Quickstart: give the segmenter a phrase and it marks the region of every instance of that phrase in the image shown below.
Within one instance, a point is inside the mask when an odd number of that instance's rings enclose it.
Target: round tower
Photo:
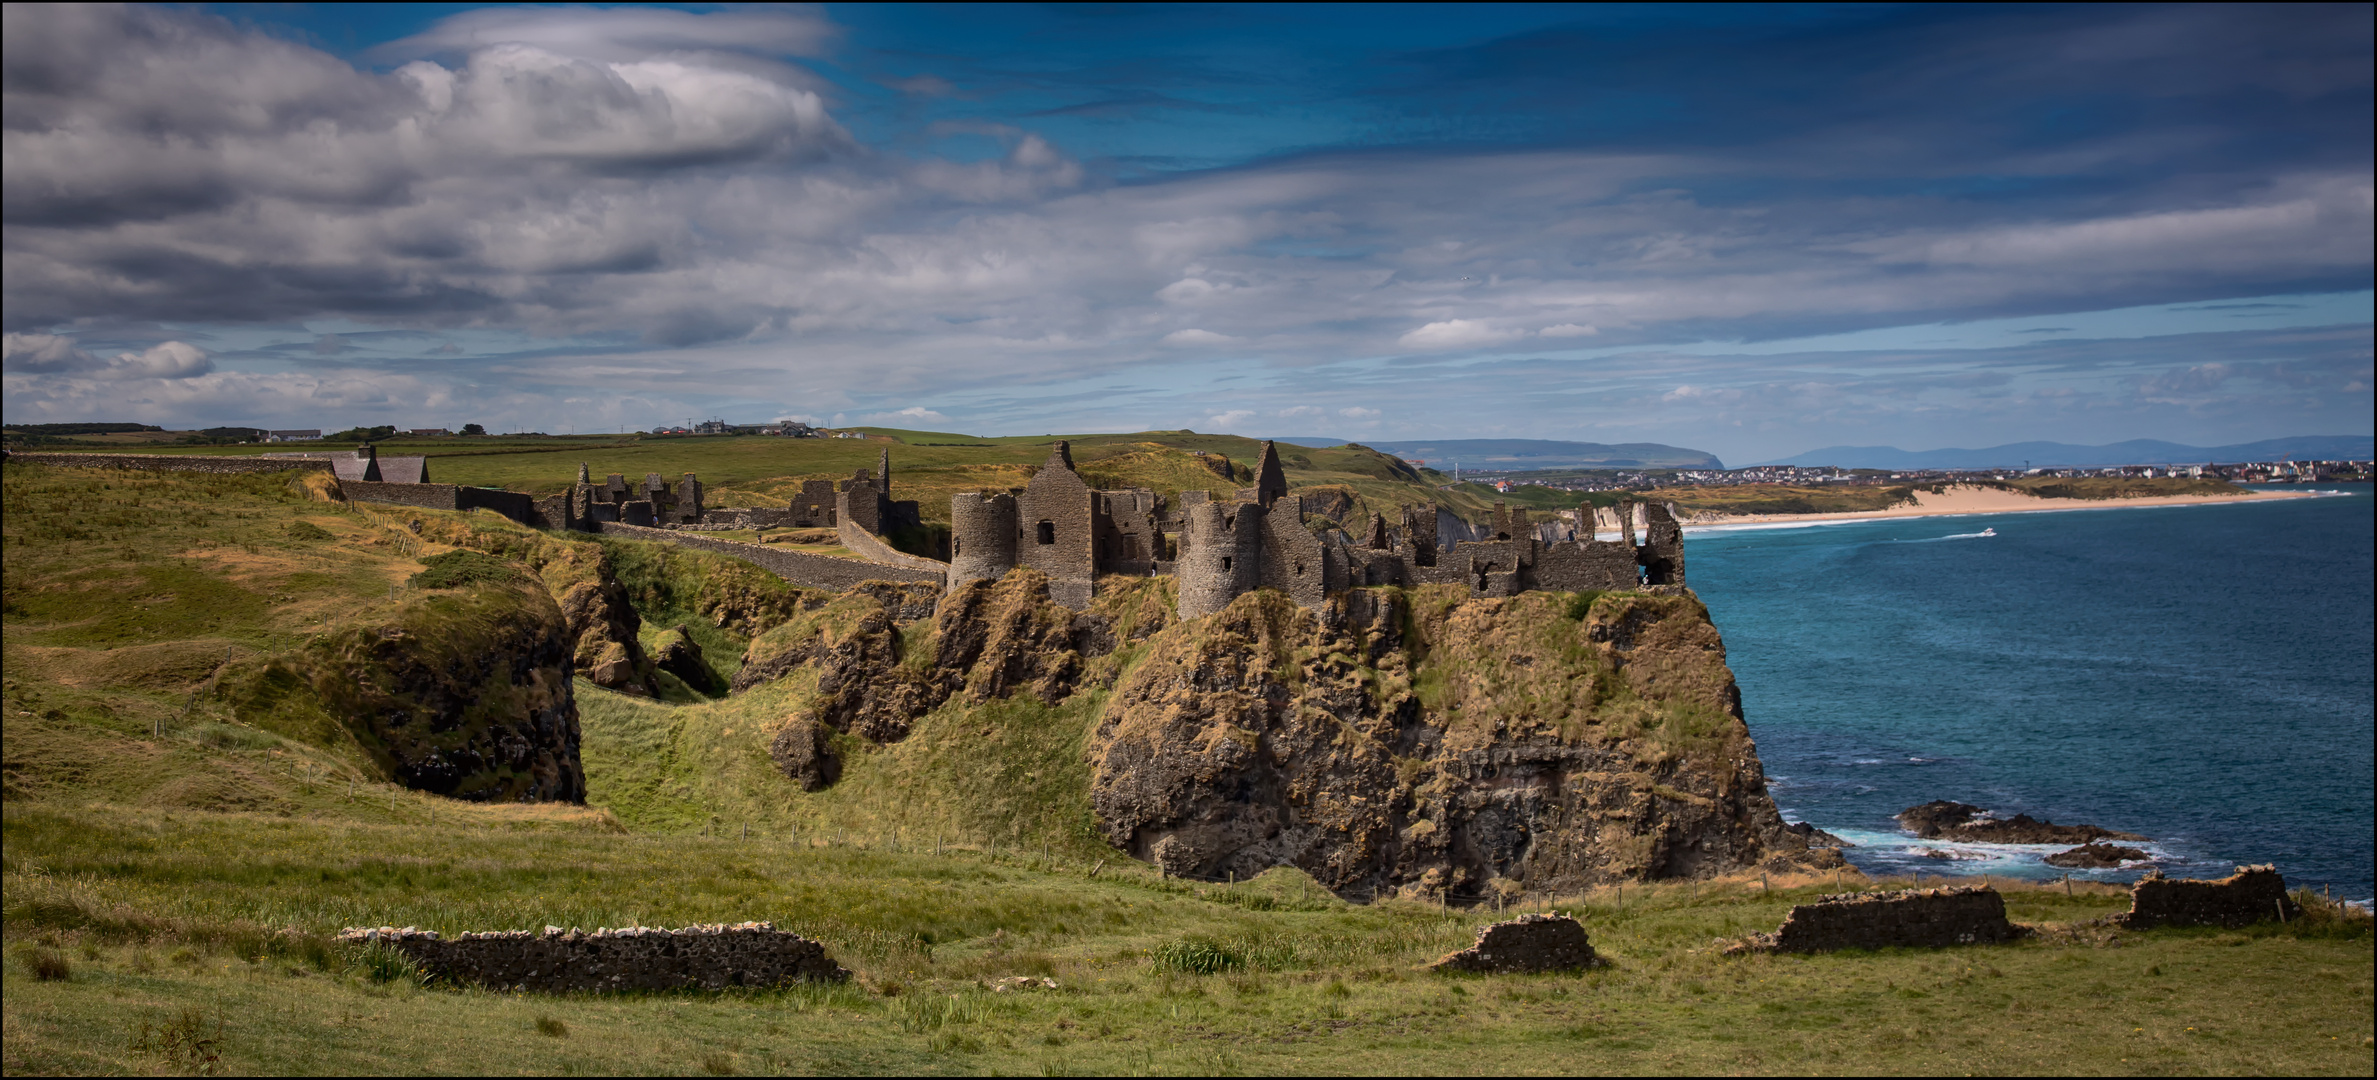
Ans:
[[[1227,503],[1209,502],[1186,506],[1175,571],[1178,581],[1177,613],[1181,619],[1194,618],[1218,612],[1238,596],[1259,586],[1264,510],[1258,502]]]
[[[997,580],[1016,565],[1018,523],[1015,497],[1004,493],[987,496],[972,492],[954,494],[951,505],[952,545],[948,582],[950,586],[973,580]]]

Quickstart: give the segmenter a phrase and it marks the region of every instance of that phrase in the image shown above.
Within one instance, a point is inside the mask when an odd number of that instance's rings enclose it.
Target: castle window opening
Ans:
[[[1051,545],[1055,543],[1055,528],[1051,520],[1041,520],[1037,526],[1037,542],[1042,545]]]
[[[1138,537],[1134,535],[1125,535],[1122,540],[1122,558],[1127,561],[1139,561],[1141,557],[1140,547]]]
[[[962,554],[962,538],[953,536],[951,541],[952,545],[952,556]]]
[[[1305,572],[1304,564],[1299,561],[1295,563],[1293,573],[1297,576],[1302,576]]]
[[[1226,555],[1221,557],[1221,569],[1226,570],[1231,569],[1232,557]]]

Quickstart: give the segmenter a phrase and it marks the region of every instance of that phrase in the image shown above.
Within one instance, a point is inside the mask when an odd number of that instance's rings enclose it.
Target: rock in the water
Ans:
[[[1600,964],[1583,927],[1571,917],[1555,915],[1531,914],[1482,928],[1472,948],[1448,954],[1431,966],[1431,970],[1485,973],[1538,972],[1579,970]]]
[[[2046,856],[2044,860],[2048,865],[2064,868],[2080,868],[2093,869],[2116,868],[2127,862],[2146,861],[2152,857],[2142,849],[2099,843],[2092,843]]]
[[[1919,838],[1971,842],[2015,844],[2086,844],[2101,840],[2145,841],[2150,838],[2089,825],[2058,825],[2022,814],[2000,821],[1982,807],[1942,800],[1903,810],[1896,819]]]
[[[1838,849],[1854,848],[1856,845],[1826,831],[1819,829],[1807,822],[1787,823],[1785,828],[1806,840],[1811,847],[1826,847]]]
[[[806,717],[795,717],[771,742],[770,754],[780,773],[808,791],[817,791],[829,786],[839,778],[841,762],[830,746],[830,729]]]

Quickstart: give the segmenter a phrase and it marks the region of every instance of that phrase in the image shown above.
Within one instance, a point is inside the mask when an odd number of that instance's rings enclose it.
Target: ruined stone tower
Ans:
[[[1018,520],[1017,501],[1014,495],[967,492],[953,495],[951,508],[952,546],[948,583],[953,587],[972,580],[996,580],[1017,564]]]

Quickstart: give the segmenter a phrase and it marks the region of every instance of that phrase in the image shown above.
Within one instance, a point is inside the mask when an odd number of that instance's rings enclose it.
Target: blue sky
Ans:
[[[12,423],[115,418],[189,426],[487,425],[497,429],[626,430],[702,416],[887,424],[997,434],[1157,427],[1374,439],[1502,436],[1669,442],[1748,462],[1833,444],[1933,446],[2152,438],[2202,444],[2372,430],[2372,31],[2367,5],[1155,7],[273,5],[8,9],[5,42],[5,415]]]

